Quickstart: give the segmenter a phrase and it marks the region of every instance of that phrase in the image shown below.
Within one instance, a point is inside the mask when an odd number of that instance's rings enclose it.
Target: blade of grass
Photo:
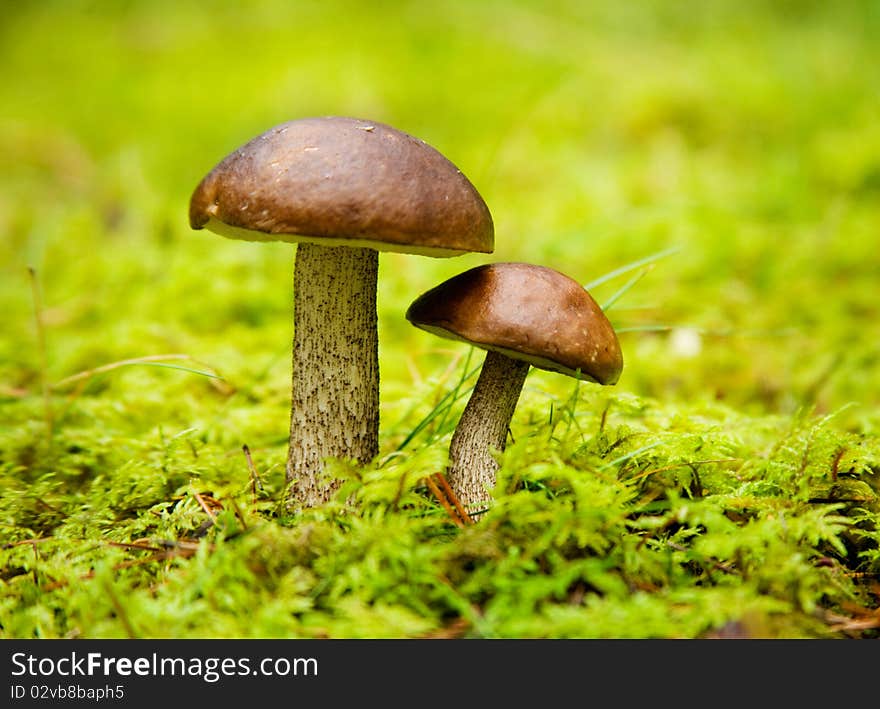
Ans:
[[[444,408],[442,412],[443,416],[438,425],[441,431],[447,420],[453,403],[460,398],[459,394],[464,384],[476,370],[475,368],[470,374],[464,374],[460,378],[451,392],[451,400],[450,405]],[[474,353],[474,347],[468,348],[468,350],[460,371],[467,373]]]
[[[649,324],[641,325],[615,327],[616,333],[629,332],[666,332],[681,329],[688,329],[703,335],[709,335],[717,337],[786,337],[794,334],[798,331],[793,328],[781,328],[773,330],[762,330],[712,329],[708,329],[686,324]]]
[[[206,371],[169,363],[163,360],[186,360],[196,362],[193,358],[185,354],[166,354],[164,355],[153,355],[116,361],[66,377],[51,385],[51,389],[59,389],[89,378],[124,367],[136,365],[161,367],[180,370],[220,380],[225,379],[211,368]]]
[[[606,311],[610,309],[614,304],[653,268],[653,266],[649,266],[632,277],[620,288],[602,305],[602,309]]]
[[[469,393],[470,388],[461,393],[461,388],[464,382],[472,378],[480,369],[482,364],[476,366],[462,376],[454,388],[445,394],[429,413],[422,419],[395,449],[396,453],[402,450],[439,415],[447,415],[449,410],[459,398]],[[469,361],[470,360],[466,360],[465,368]]]
[[[633,262],[611,271],[584,285],[585,289],[590,290],[616,277],[650,264],[660,259],[680,251],[680,247],[671,247]]]

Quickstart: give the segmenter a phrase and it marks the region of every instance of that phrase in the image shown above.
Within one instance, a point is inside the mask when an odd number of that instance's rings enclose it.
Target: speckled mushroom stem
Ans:
[[[449,465],[447,473],[450,485],[461,502],[471,511],[482,507],[491,499],[490,492],[496,481],[496,473],[499,466],[492,451],[504,451],[509,425],[530,366],[527,362],[511,358],[494,351],[488,351],[476,384],[452,437],[449,454]]]
[[[324,461],[332,457],[366,464],[378,454],[379,380],[376,294],[379,252],[365,248],[329,247],[301,243],[297,247],[294,274],[294,320],[292,399],[289,446],[286,471],[289,488],[288,506],[292,508],[314,507],[329,499],[341,483],[324,474]]]

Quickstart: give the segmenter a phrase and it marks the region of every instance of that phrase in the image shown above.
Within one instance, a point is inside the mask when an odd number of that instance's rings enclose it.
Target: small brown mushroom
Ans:
[[[490,212],[474,186],[447,158],[423,141],[382,123],[345,117],[320,117],[291,121],[269,129],[226,157],[203,178],[190,199],[189,218],[192,229],[206,228],[227,237],[255,241],[298,242],[294,272],[294,330],[292,400],[287,475],[291,506],[311,507],[327,500],[339,483],[319,478],[328,457],[367,463],[378,453],[379,377],[376,302],[378,251],[393,251],[443,257],[494,250],[494,230]]]
[[[478,379],[453,435],[450,447],[448,475],[451,487],[462,502],[471,509],[485,504],[490,498],[489,491],[494,484],[498,464],[492,452],[505,450],[508,428],[530,366],[605,385],[616,384],[622,371],[623,359],[616,333],[599,305],[579,283],[553,269],[522,263],[497,263],[477,267],[457,275],[421,295],[410,306],[405,317],[417,327],[446,338],[465,342],[488,351]]]

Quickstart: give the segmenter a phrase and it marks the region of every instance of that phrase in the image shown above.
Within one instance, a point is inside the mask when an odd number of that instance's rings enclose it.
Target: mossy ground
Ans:
[[[530,638],[877,637],[880,624],[880,391],[877,235],[880,231],[880,6],[876,3],[651,2],[303,3],[83,2],[16,5],[0,25],[0,164],[0,308],[0,634],[4,637],[526,637]],[[379,306],[382,407],[381,458],[367,468],[332,467],[346,483],[328,506],[293,517],[281,504],[289,399],[293,246],[235,242],[187,228],[185,207],[193,186],[219,158],[258,132],[292,117],[350,114],[384,121],[424,138],[459,165],[484,195],[496,221],[496,253],[442,260],[385,253],[380,260]],[[443,279],[487,260],[519,260],[554,267],[586,283],[619,330],[626,363],[619,385],[604,388],[532,370],[519,403],[491,509],[472,525],[458,527],[425,486],[425,476],[443,469],[448,442],[482,357],[411,327],[402,316],[410,301]]]

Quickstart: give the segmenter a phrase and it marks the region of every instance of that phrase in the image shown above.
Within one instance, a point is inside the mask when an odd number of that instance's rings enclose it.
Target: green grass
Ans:
[[[880,2],[453,2],[78,2],[17,4],[0,25],[0,310],[0,637],[692,637],[736,633],[765,637],[877,637],[880,563],[880,313],[878,307],[880,208]],[[373,466],[332,468],[346,481],[335,501],[298,517],[287,515],[281,502],[289,402],[293,246],[236,242],[188,228],[185,209],[194,184],[226,153],[270,126],[295,117],[343,113],[388,122],[437,146],[469,176],[487,201],[496,223],[496,253],[443,260],[384,253],[380,259],[379,311],[382,406],[380,456]],[[587,284],[620,332],[626,367],[617,386],[604,388],[532,370],[511,427],[493,507],[474,525],[458,529],[423,484],[424,476],[443,469],[449,441],[482,355],[409,326],[402,315],[414,297],[451,275],[489,261],[526,261],[554,267]]]

